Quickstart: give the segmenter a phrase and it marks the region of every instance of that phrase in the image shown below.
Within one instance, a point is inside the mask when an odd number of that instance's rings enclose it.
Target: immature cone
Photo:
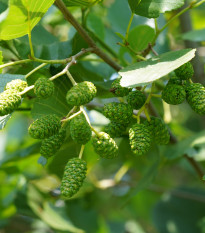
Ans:
[[[3,116],[11,113],[18,108],[21,103],[21,97],[16,91],[11,89],[12,90],[7,90],[1,93],[0,94],[0,116]]]
[[[105,129],[104,131],[108,134],[109,134],[111,138],[120,137],[121,137],[126,130],[126,126],[120,123],[114,122],[110,122],[106,127],[105,125]]]
[[[35,82],[34,87],[34,92],[38,98],[43,99],[49,98],[54,92],[54,83],[50,80],[44,77],[42,78],[40,78]]]
[[[177,69],[175,71],[176,76],[180,78],[182,80],[186,80],[191,79],[194,74],[194,70],[192,64],[189,62],[188,62],[184,64]]]
[[[5,87],[5,90],[11,90],[11,89],[16,91],[19,92],[23,91],[28,85],[27,86],[27,82],[20,79],[14,79],[16,80],[12,80],[12,81],[7,83]]]
[[[113,158],[117,157],[118,153],[118,147],[114,140],[106,133],[104,132],[100,132],[99,134],[94,136],[92,140],[92,142],[95,152],[101,156],[103,158],[109,159],[113,159]]]
[[[67,93],[66,97],[67,103],[71,106],[80,106],[88,103],[96,96],[97,90],[96,88],[92,82],[85,81],[80,83],[79,83],[71,88]]]
[[[165,145],[169,143],[170,139],[170,135],[168,129],[166,125],[160,118],[152,117],[151,116],[151,121],[146,121],[144,124],[149,127],[150,132],[153,139],[155,143],[161,145]]]
[[[47,115],[40,118],[34,121],[29,127],[28,131],[31,137],[35,138],[36,139],[43,139],[48,138],[58,133],[59,130],[61,126],[61,122],[59,117],[54,114],[52,115]]]
[[[129,122],[131,121],[133,113],[133,111],[130,105],[123,103],[112,102],[110,103],[105,104],[103,110],[103,114],[112,121],[115,122],[120,123],[125,125],[130,123]]]
[[[121,97],[128,95],[131,90],[130,88],[122,87],[120,84],[121,77],[113,81],[113,83],[112,83],[110,91],[114,93],[116,96]]]
[[[193,110],[194,111],[199,114],[201,115],[205,115],[205,88],[202,84],[198,83],[193,83],[186,86],[187,100],[187,101]]]
[[[132,108],[137,110],[141,108],[145,103],[146,99],[146,97],[141,91],[137,90],[136,91],[130,92],[127,97],[127,100],[128,104],[132,106]]]
[[[175,76],[173,77],[171,77],[168,82],[168,84],[173,84],[182,85],[182,81],[179,77]]]
[[[176,84],[168,84],[168,86],[167,84],[162,92],[162,99],[167,103],[173,105],[181,104],[183,101],[184,103],[184,101],[186,97],[186,93],[184,87]]]
[[[66,131],[65,129],[61,129],[57,134],[43,140],[42,143],[40,150],[40,154],[46,158],[48,159],[49,158],[53,156],[60,148],[64,142],[66,135]]]
[[[78,192],[81,187],[86,176],[87,168],[86,162],[78,158],[73,158],[69,160],[65,168],[63,177],[61,187],[60,186],[61,194],[65,197],[69,198],[71,197]]]
[[[149,129],[150,128],[145,125],[141,124],[135,124],[130,128],[129,133],[129,137],[131,148],[134,154],[138,155],[142,155],[146,153],[149,149],[151,144],[151,133]]]
[[[91,139],[92,133],[91,129],[83,113],[82,113],[78,115],[77,116],[70,120],[70,132],[72,139],[76,142],[80,144],[85,144]]]

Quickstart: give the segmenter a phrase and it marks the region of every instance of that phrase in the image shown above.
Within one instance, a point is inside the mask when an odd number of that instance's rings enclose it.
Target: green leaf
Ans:
[[[136,186],[137,187],[132,188],[126,197],[124,205],[125,204],[129,201],[129,200],[135,196],[141,191],[145,188],[152,182],[156,175],[157,174],[160,161],[160,158],[156,156],[154,162],[153,160],[150,166],[148,166],[144,173],[142,178],[139,181]],[[155,152],[156,154],[156,151]]]
[[[169,159],[175,159],[180,157],[186,154],[190,156],[196,155],[197,154],[197,150],[194,150],[203,146],[204,146],[205,142],[205,131],[201,131],[201,132],[194,135],[186,139],[179,142],[176,145],[170,146],[169,145],[164,153],[164,155]]]
[[[183,40],[187,40],[199,42],[205,41],[205,29],[200,29],[202,30],[196,30],[187,32],[183,34],[182,33],[182,38]]]
[[[125,87],[133,87],[140,86],[144,84],[150,83],[168,74],[185,63],[191,60],[195,55],[195,53],[196,49],[183,49],[185,50],[174,51],[168,52],[153,58],[146,61],[139,62],[126,67],[126,68],[122,69],[119,73],[122,77],[121,81],[121,85]]]
[[[123,40],[125,40],[125,35],[124,37],[121,33],[115,32],[116,35]]]
[[[63,0],[65,4],[65,5],[69,7],[70,6],[76,6],[85,7],[89,7],[95,4],[102,2],[102,0]]]
[[[51,227],[54,229],[64,231],[68,231],[74,233],[84,233],[84,231],[80,229],[75,227],[67,216],[65,209],[65,208],[56,207],[51,203],[44,201],[43,197],[41,195],[34,186],[30,185],[28,191],[28,201],[29,205],[35,214],[46,223]]]
[[[8,114],[8,115],[0,117],[0,130],[1,130],[6,126],[6,122],[7,123],[11,116],[11,114]]]
[[[39,149],[41,144],[39,141],[38,143],[32,144],[32,145],[27,147],[14,152],[15,153],[9,153],[5,156],[4,157],[0,162],[0,165],[6,164],[10,162],[19,161],[31,156],[35,155],[35,154],[39,153]]]
[[[89,29],[98,37],[102,40],[104,39],[105,34],[104,30],[104,26],[102,20],[98,15],[94,14],[92,14],[92,13],[88,15],[86,20],[86,24]]]
[[[173,1],[167,0],[144,0],[140,2],[135,11],[135,15],[136,14],[149,18],[155,18],[159,17],[160,13],[164,13],[170,11],[175,10],[183,6],[184,4],[184,0],[177,0]]]
[[[156,205],[153,212],[153,219],[158,231],[158,232],[169,233],[180,233],[185,232],[187,233],[202,232],[201,229],[200,222],[204,216],[205,208],[205,197],[204,199],[205,194],[204,190],[189,188],[181,188],[176,190],[171,191],[165,194],[162,198]]]
[[[141,25],[132,29],[129,33],[128,37],[128,41],[132,49],[137,52],[144,50],[148,45],[153,40],[155,36],[155,32],[154,29],[146,25]]]
[[[5,74],[0,74],[0,92],[3,92],[4,91],[4,87],[5,87],[7,83],[15,79],[25,79],[25,76],[23,75]]]
[[[47,11],[50,6],[54,3],[54,0],[43,0],[45,1],[39,0],[10,0],[9,3],[9,11],[7,16],[6,19],[1,22],[0,27],[0,39],[3,40],[8,40],[20,37],[25,35],[29,33],[35,26],[40,20]]]
[[[66,99],[66,94],[68,90],[71,85],[67,77],[61,76],[63,77],[58,78],[54,83],[55,85],[55,89],[54,93],[50,98],[46,99],[36,99],[33,108],[31,112],[33,118],[35,119],[47,114],[55,114],[61,117],[63,117],[67,115],[67,114],[71,109],[71,107],[67,104]]]
[[[128,2],[132,12],[136,12],[134,11],[138,8],[137,7],[141,1],[142,0],[128,0]]]

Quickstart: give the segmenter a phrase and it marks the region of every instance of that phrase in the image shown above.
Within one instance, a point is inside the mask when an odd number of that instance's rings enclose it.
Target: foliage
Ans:
[[[0,117],[0,232],[9,233],[139,233],[192,233],[205,232],[204,164],[205,140],[204,120],[205,104],[204,73],[199,75],[200,66],[204,70],[204,53],[202,48],[205,36],[203,23],[205,4],[204,0],[193,1],[143,0],[43,0],[1,0],[0,5],[0,108],[3,116]],[[184,14],[193,22],[193,27],[184,32]],[[187,47],[187,42],[200,42],[201,47],[196,49],[196,44]],[[191,62],[194,67],[194,73],[183,69],[188,65],[192,68]],[[12,88],[19,83],[25,84],[20,88]],[[18,96],[18,105],[14,100],[14,96]],[[182,9],[186,1],[188,6]]]

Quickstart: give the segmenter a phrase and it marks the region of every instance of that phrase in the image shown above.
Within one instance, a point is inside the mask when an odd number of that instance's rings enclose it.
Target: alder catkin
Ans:
[[[135,91],[131,92],[130,92],[127,97],[127,101],[128,103],[132,108],[137,110],[141,108],[145,103],[146,99],[146,96],[143,94],[144,93],[138,90]]]
[[[54,114],[50,115],[47,115],[40,118],[34,121],[29,127],[28,131],[31,137],[32,137],[35,139],[43,139],[48,138],[58,133],[59,130],[61,126],[61,122],[59,117]]]
[[[44,99],[48,98],[53,95],[54,91],[54,83],[50,80],[44,77],[40,78],[35,82],[34,87],[34,92],[38,98],[43,99]]]
[[[202,84],[198,83],[192,83],[186,86],[186,88],[187,97],[187,101],[192,109],[197,113],[201,115],[205,115],[205,88]]]
[[[80,114],[70,120],[70,132],[72,139],[76,142],[80,144],[85,144],[91,139],[92,133],[91,129],[83,113]]]
[[[61,188],[60,186],[61,194],[65,197],[70,198],[79,191],[80,188],[82,187],[84,179],[86,178],[87,167],[86,162],[81,159],[77,158],[73,158],[71,159],[70,159],[65,167],[64,173],[62,181]]]
[[[159,145],[165,145],[169,143],[170,139],[170,135],[167,127],[165,123],[159,118],[155,117],[151,117],[151,120],[149,121],[145,121],[144,124],[148,126],[152,137],[155,143]]]
[[[106,126],[105,127],[104,131],[108,134],[113,138],[117,137],[121,137],[126,130],[126,125],[119,123],[115,122],[111,122]]]
[[[123,87],[120,85],[121,77],[116,79],[115,79],[112,84],[111,87],[110,91],[114,94],[119,97],[123,97],[127,95],[128,95],[131,90],[130,88]]]
[[[175,70],[175,72],[176,76],[180,78],[182,80],[186,80],[191,79],[194,74],[194,70],[192,64],[189,62],[188,62],[184,64]]]
[[[117,157],[118,153],[118,147],[116,143],[108,134],[104,132],[100,132],[98,135],[94,135],[93,139],[92,137],[92,142],[95,152],[101,156],[103,158],[112,159],[116,157]]]
[[[162,99],[167,103],[173,105],[177,105],[183,103],[186,97],[186,93],[184,87],[176,84],[170,84],[166,85],[162,92]]]
[[[3,116],[11,113],[19,107],[21,103],[21,95],[16,92],[16,90],[10,89],[9,89],[1,93],[0,94],[0,116]]]
[[[129,137],[131,148],[134,154],[138,155],[142,155],[148,152],[149,149],[151,144],[151,133],[149,129],[150,128],[143,124],[140,124],[136,123],[130,128],[129,133]]]
[[[80,83],[79,83],[71,88],[67,93],[66,97],[67,103],[71,106],[80,106],[88,103],[96,96],[97,90],[95,86],[92,82],[85,81]]]
[[[50,137],[43,140],[42,143],[40,150],[40,154],[46,158],[48,159],[49,158],[53,156],[60,148],[64,142],[66,135],[66,129],[61,129],[58,133]]]
[[[123,103],[112,102],[110,103],[105,104],[103,110],[103,114],[109,119],[114,122],[120,123],[125,125],[130,123],[129,122],[131,121],[133,113],[133,110],[130,105]]]
[[[5,90],[14,90],[18,92],[21,92],[22,91],[28,86],[26,81],[24,81],[20,79],[14,79],[16,80],[12,80],[12,81],[7,83],[5,87]]]

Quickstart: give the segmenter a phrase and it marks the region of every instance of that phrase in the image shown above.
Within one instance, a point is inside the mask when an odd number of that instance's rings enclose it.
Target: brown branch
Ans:
[[[62,0],[56,0],[55,3],[56,7],[60,10],[66,20],[72,24],[73,26],[78,32],[82,37],[89,45],[91,47],[95,50],[92,51],[101,58],[109,65],[114,69],[117,71],[119,71],[122,67],[118,64],[106,54],[99,48],[97,46],[93,39],[89,36],[85,29],[81,26],[69,11],[65,5]]]

